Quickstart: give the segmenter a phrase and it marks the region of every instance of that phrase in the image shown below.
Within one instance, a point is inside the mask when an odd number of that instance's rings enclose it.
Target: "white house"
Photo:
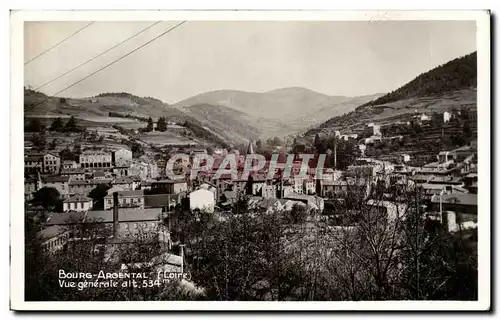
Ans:
[[[430,117],[425,114],[423,114],[420,116],[420,120],[423,121],[429,121],[430,119]]]
[[[373,123],[370,123],[367,125],[368,129],[368,133],[372,135],[373,136],[381,136],[381,126]]]
[[[120,148],[115,150],[114,150],[112,154],[112,161],[115,166],[123,166],[128,164],[132,159],[132,151],[128,149],[124,148]]]
[[[74,195],[68,199],[63,201],[63,211],[87,211],[91,209],[93,205],[93,203],[92,199],[83,195]]]
[[[446,123],[450,121],[451,117],[451,113],[447,111],[446,110],[443,114],[443,122]]]
[[[199,189],[190,193],[189,197],[190,203],[190,210],[192,211],[196,209],[209,212],[213,212],[215,207],[215,194],[211,191],[204,189]]]
[[[409,162],[411,159],[410,155],[406,154],[401,154],[401,158],[402,162]]]
[[[76,161],[70,160],[64,160],[62,164],[62,168],[66,170],[69,169],[74,169],[78,168],[78,165]]]
[[[362,144],[358,145],[358,147],[363,157],[365,154],[366,146],[367,145]]]

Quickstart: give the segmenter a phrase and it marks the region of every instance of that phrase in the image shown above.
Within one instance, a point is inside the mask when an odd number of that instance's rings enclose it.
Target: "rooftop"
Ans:
[[[91,179],[89,180],[73,180],[69,182],[69,185],[73,185],[71,186],[78,185],[92,185],[103,184],[107,184],[111,183],[112,180],[110,179]]]
[[[94,177],[103,177],[107,176],[105,174],[105,172],[101,171],[95,171],[93,174]]]
[[[95,211],[90,211],[80,212],[72,211],[64,213],[53,213],[46,222],[47,225],[63,225],[74,224],[80,222],[86,222],[90,223],[95,222],[109,223],[113,222],[113,210],[97,210]],[[162,210],[161,208],[150,208],[146,209],[134,208],[120,208],[118,211],[118,218],[119,222],[146,221],[154,221],[158,220]]]
[[[85,170],[80,168],[72,168],[68,169],[63,169],[61,170],[61,174],[81,174],[85,173]]]
[[[141,196],[145,195],[144,194],[144,190],[126,190],[124,191],[116,191],[120,197]],[[112,198],[114,194],[110,193],[104,197],[107,199]]]
[[[55,237],[69,230],[68,229],[68,228],[64,226],[58,226],[54,225],[43,229],[37,233],[37,236],[40,240],[45,241]]]
[[[27,155],[29,156],[25,156],[24,160],[26,161],[33,162],[39,162],[43,161],[43,156],[35,155]]]
[[[149,208],[145,209],[133,208],[120,208],[118,211],[118,219],[120,222],[141,221],[152,221],[159,220],[162,210],[161,208]],[[87,211],[86,221],[101,222],[113,222],[113,210],[100,210],[96,211]]]
[[[169,184],[182,183],[186,183],[186,181],[184,180],[172,180],[164,179],[166,180],[152,181],[152,184]]]
[[[64,176],[56,175],[54,176],[48,176],[42,177],[42,181],[45,182],[68,182],[69,178],[70,177]]]
[[[453,193],[451,194],[446,194],[442,196],[442,202],[445,203],[454,203],[463,205],[476,206],[477,206],[477,194],[465,193]],[[436,197],[432,199],[433,204],[434,203],[439,203],[440,201],[439,197]]]
[[[64,203],[81,202],[85,202],[92,201],[92,199],[84,195],[76,194],[78,195],[71,196],[70,198],[63,201]]]

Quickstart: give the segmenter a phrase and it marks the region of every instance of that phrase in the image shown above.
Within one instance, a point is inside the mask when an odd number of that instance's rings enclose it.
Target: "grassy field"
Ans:
[[[150,144],[154,146],[175,145],[196,145],[196,142],[183,137],[180,137],[167,131],[165,132],[150,132],[141,134],[140,139],[146,143]]]

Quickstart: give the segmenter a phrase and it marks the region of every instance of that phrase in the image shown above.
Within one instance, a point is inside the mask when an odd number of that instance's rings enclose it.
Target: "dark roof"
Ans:
[[[42,177],[42,181],[45,182],[68,182],[69,178],[70,177],[57,175],[55,176],[48,176]]]
[[[74,223],[79,222],[81,222],[85,216],[85,211],[69,211],[71,212],[59,213],[53,213],[51,214],[46,222],[46,225],[61,225]]]
[[[152,184],[171,184],[180,183],[184,183],[187,181],[183,180],[172,180],[164,179],[166,180],[152,181]]]
[[[84,195],[80,195],[78,194],[71,197],[70,198],[63,201],[64,203],[79,202],[87,202],[92,200],[92,199]]]
[[[93,174],[94,177],[103,177],[107,176],[105,174],[105,172],[101,171],[95,171]]]
[[[37,181],[37,179],[32,177],[29,177],[25,178],[25,184],[28,183],[36,183]]]
[[[144,190],[125,190],[123,191],[116,191],[120,197],[139,196],[143,196],[144,194]],[[114,194],[110,193],[109,194],[104,197],[107,198],[112,198]]]
[[[42,241],[48,240],[61,234],[69,230],[68,229],[68,228],[64,226],[58,226],[54,225],[43,229],[37,233],[37,237]]]
[[[169,205],[169,199],[177,199],[177,195],[173,194],[152,194],[144,196],[144,206],[150,208],[161,208],[165,207]]]
[[[477,206],[477,194],[465,193],[452,193],[450,194],[446,194],[442,196],[442,202],[445,203],[466,205],[473,206]],[[432,202],[437,203],[441,202],[440,201],[439,197],[432,198]]]
[[[160,215],[162,211],[161,208],[148,208],[144,209],[136,208],[120,208],[118,211],[118,218],[120,222],[137,221],[145,221],[158,220]],[[113,210],[100,210],[96,211],[87,211],[86,221],[91,222],[113,222]]]
[[[51,215],[45,225],[62,225],[73,224],[79,222],[98,222],[109,223],[113,222],[113,210],[98,210],[94,211],[88,211],[78,212],[74,211],[63,213],[55,213]],[[162,210],[159,208],[150,208],[146,209],[134,208],[120,208],[118,211],[118,218],[120,222],[141,221],[153,221],[158,220]]]
[[[125,176],[123,177],[119,177],[114,179],[112,183],[115,184],[125,184],[132,183],[134,181],[131,177]]]
[[[94,185],[103,184],[107,184],[111,183],[112,180],[110,179],[100,179],[102,180],[96,179],[91,179],[89,180],[73,180],[68,183],[71,185]]]
[[[68,169],[62,169],[61,171],[61,175],[79,174],[85,173],[85,170],[81,168],[72,168]]]
[[[42,162],[43,160],[43,156],[31,155],[32,156],[27,156],[23,159],[26,161],[31,162]]]

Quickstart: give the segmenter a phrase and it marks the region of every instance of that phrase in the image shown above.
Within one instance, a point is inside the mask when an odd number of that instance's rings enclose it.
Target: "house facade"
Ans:
[[[68,211],[87,211],[91,209],[92,209],[93,204],[93,200],[90,198],[83,195],[75,195],[63,201],[63,211],[67,212]]]
[[[187,182],[182,180],[177,181],[171,180],[163,180],[159,181],[153,181],[151,185],[151,190],[157,193],[174,194],[187,191],[188,189]]]
[[[62,163],[62,169],[66,170],[70,169],[74,169],[78,168],[78,165],[76,161],[70,160],[64,160]]]
[[[59,156],[55,154],[51,153],[48,153],[43,156],[43,164],[44,172],[49,173],[59,173],[61,165],[61,160]]]
[[[79,157],[80,168],[112,168],[112,153],[107,151],[99,150],[85,150]]]
[[[119,207],[131,207],[144,208],[144,190],[126,190],[124,191],[116,191],[118,194],[118,203]],[[104,209],[107,210],[113,208],[113,191],[108,191],[108,195],[104,197]]]
[[[215,193],[211,191],[204,189],[197,189],[189,194],[190,211],[197,210],[205,211],[209,212],[213,212],[215,207]]]
[[[70,191],[69,188],[69,178],[65,176],[55,175],[57,176],[50,176],[42,177],[41,180],[41,187],[46,187],[53,188],[57,189],[59,193],[63,196],[64,196],[68,195]]]
[[[132,162],[132,151],[128,149],[124,148],[120,148],[118,149],[113,151],[112,154],[112,162],[114,166],[121,166],[128,165],[131,160]]]
[[[33,155],[27,155],[29,156],[25,156],[24,161],[25,173],[28,174],[32,174],[40,172],[43,172],[43,156]]]
[[[81,181],[85,180],[85,172],[83,169],[79,168],[72,168],[70,169],[62,169],[60,175],[63,176],[68,177],[70,181]]]
[[[90,180],[78,180],[70,181],[69,184],[69,190],[70,194],[78,194],[87,195],[89,192],[100,184],[110,184],[112,180],[96,180],[92,179]]]

